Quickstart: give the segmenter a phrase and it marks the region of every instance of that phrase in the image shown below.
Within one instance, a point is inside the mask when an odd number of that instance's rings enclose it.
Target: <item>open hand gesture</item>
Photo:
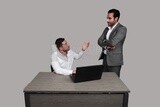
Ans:
[[[88,42],[84,42],[82,46],[82,50],[84,51],[88,48],[90,43]]]

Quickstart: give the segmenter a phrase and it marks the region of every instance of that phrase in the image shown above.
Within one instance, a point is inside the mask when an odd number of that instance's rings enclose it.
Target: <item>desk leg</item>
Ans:
[[[25,101],[25,107],[30,107],[30,94],[26,93],[24,93]]]
[[[123,100],[123,107],[128,107],[128,102],[129,94],[127,93],[125,93],[123,97],[124,97]]]

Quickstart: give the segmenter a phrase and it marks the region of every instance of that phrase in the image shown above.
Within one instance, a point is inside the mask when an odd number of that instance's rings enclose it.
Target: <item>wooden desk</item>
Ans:
[[[24,90],[25,102],[26,107],[128,107],[128,104],[129,90],[124,83],[120,80],[116,74],[111,72],[103,73],[102,76],[101,80],[97,80],[85,82],[77,83],[73,83],[69,76],[58,75],[52,72],[40,72],[25,88]]]

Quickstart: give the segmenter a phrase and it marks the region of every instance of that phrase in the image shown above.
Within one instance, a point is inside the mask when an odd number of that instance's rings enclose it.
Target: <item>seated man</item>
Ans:
[[[84,52],[89,46],[89,41],[88,43],[84,43],[82,46],[82,49],[78,54],[71,50],[70,51],[70,46],[64,38],[58,38],[55,42],[56,48],[57,46],[57,51],[52,53],[52,64],[51,64],[53,68],[55,73],[65,75],[69,75],[76,72],[77,71],[75,71],[71,69],[74,59],[78,59],[82,56]]]

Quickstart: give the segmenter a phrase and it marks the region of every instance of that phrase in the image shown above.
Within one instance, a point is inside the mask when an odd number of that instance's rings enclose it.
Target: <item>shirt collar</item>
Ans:
[[[67,57],[61,54],[59,51],[57,51],[57,56],[63,60],[68,61],[68,57]],[[68,53],[67,53],[67,56],[68,56]],[[69,51],[68,52],[69,52]]]
[[[109,26],[108,25],[109,30],[113,30],[119,22],[117,22],[112,28]]]

